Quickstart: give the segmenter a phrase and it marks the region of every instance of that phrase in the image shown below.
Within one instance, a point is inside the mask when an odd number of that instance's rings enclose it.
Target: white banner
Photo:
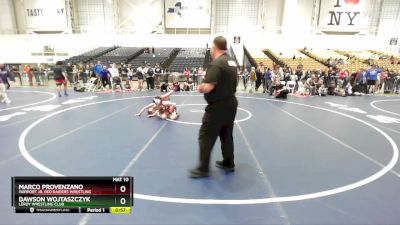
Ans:
[[[65,0],[24,0],[24,5],[26,26],[28,29],[41,30],[63,30],[67,28],[67,19],[65,5]]]
[[[368,28],[369,22],[369,12],[371,4],[371,0],[320,0],[320,6],[319,21],[318,26],[321,30],[334,31],[344,31],[342,32],[351,31],[359,31]]]
[[[165,24],[166,28],[211,28],[211,0],[165,0]]]

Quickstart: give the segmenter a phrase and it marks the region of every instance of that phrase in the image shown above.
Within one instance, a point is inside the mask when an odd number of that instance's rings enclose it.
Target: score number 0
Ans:
[[[126,191],[126,188],[123,184],[120,188],[120,192],[123,193],[127,192]],[[120,201],[121,205],[125,205],[126,203],[126,199],[125,198],[121,198]],[[126,179],[130,179],[128,178],[123,178]]]

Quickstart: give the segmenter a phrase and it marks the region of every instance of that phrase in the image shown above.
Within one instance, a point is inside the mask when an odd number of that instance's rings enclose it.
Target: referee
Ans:
[[[190,171],[190,176],[193,178],[209,177],[209,170],[210,156],[217,137],[220,137],[223,161],[216,161],[216,166],[226,171],[231,172],[235,170],[234,157],[234,147],[232,134],[234,125],[234,120],[237,112],[238,102],[235,96],[237,83],[237,66],[234,60],[230,59],[226,52],[227,50],[227,42],[224,37],[220,36],[214,39],[211,51],[212,62],[210,64],[202,84],[198,86],[199,93],[204,93],[205,100],[208,102],[202,121],[202,125],[199,132],[200,161],[199,166]]]

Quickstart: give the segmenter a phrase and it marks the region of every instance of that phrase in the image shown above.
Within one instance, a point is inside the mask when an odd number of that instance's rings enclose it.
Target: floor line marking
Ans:
[[[307,122],[296,116],[290,113],[285,110],[279,108],[275,106],[274,106],[286,114],[299,121],[311,128],[326,136],[334,141],[351,150],[361,156],[365,158],[371,162],[377,165],[382,168],[386,168],[384,167],[386,166],[376,160],[367,155],[363,153],[351,146],[345,143],[333,136]],[[398,177],[400,177],[400,174],[392,169],[393,170],[390,170],[391,173]]]
[[[397,164],[399,157],[399,150],[396,143],[391,137],[380,129],[365,121],[353,116],[337,111],[326,108],[283,100],[254,97],[238,96],[238,98],[265,101],[278,102],[282,104],[290,104],[302,106],[309,108],[318,109],[326,112],[330,112],[336,114],[352,119],[371,128],[383,136],[390,144],[392,146],[393,154],[392,158],[388,164],[381,170],[359,181],[335,188],[306,194],[286,196],[273,198],[255,199],[199,199],[183,198],[167,197],[135,193],[135,198],[138,199],[169,203],[190,204],[213,205],[242,205],[265,204],[276,202],[289,202],[307,200],[329,196],[356,189],[369,184],[377,180],[385,175]],[[62,175],[37,162],[37,161],[33,163],[33,157],[29,158],[29,154],[26,150],[25,144],[24,144],[26,136],[31,129],[44,120],[63,112],[82,107],[98,104],[135,99],[148,98],[155,97],[151,95],[108,100],[85,104],[58,111],[36,121],[26,128],[20,136],[19,143],[20,152],[25,152],[26,156],[24,156],[26,160],[38,169],[46,173],[51,176],[57,176]],[[176,97],[204,97],[201,95],[176,95]]]
[[[96,123],[103,120],[108,118],[127,109],[131,107],[132,105],[125,107],[124,108],[117,111],[95,120],[82,125],[67,132],[48,140],[29,149],[28,152],[33,152],[39,149],[44,146],[53,142],[69,135],[76,132],[77,131]],[[18,154],[13,156],[7,159],[0,161],[0,166],[1,166],[9,162],[19,158],[24,155],[21,153]]]
[[[7,92],[12,92],[19,93],[17,92],[26,93],[39,93],[48,94],[52,96],[51,98],[41,101],[34,103],[32,103],[20,106],[12,107],[4,109],[0,109],[0,113],[2,111],[12,110],[13,109],[17,109],[29,106],[40,104],[54,100],[57,97],[55,93],[48,92],[36,91],[9,91]]]
[[[119,175],[120,176],[126,176],[126,175],[129,170],[136,162],[148,148],[150,145],[156,138],[159,134],[165,127],[168,123],[168,121],[166,121],[147,142],[140,150],[132,159],[122,171]],[[92,214],[86,214],[86,215],[82,217],[80,221],[79,220],[78,225],[85,225],[89,222],[91,215]]]
[[[269,180],[267,175],[263,170],[261,165],[257,159],[253,149],[250,144],[241,127],[239,123],[235,123],[235,124],[238,128],[239,132],[240,132],[243,139],[247,148],[250,153],[251,157],[256,164],[257,169],[262,178],[264,184],[267,188],[270,193],[271,196],[266,196],[268,197],[272,197],[272,198],[276,197],[276,195],[271,183]],[[282,206],[283,205],[279,202],[275,202],[276,206],[281,217],[282,219],[283,217],[285,221],[284,225],[290,225],[291,223],[287,213]]]
[[[387,102],[400,101],[400,99],[393,99],[389,100],[380,100],[372,101],[370,104],[370,106],[376,109],[376,110],[384,112],[390,114],[398,116],[400,116],[400,114],[396,113],[386,110],[380,108],[376,106],[375,107],[375,103],[382,102]]]

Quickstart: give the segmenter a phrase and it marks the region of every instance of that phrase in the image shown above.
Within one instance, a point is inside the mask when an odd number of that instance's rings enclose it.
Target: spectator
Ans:
[[[58,97],[62,97],[60,91],[61,93],[61,85],[65,86],[64,87],[64,96],[68,97],[67,91],[67,87],[66,76],[64,68],[62,67],[63,63],[60,61],[59,60],[56,64],[56,65],[53,70],[54,74],[54,78],[56,86],[57,94],[58,92]]]
[[[186,67],[183,73],[186,79],[186,81],[189,80],[190,76],[190,70],[187,68]]]
[[[264,89],[263,93],[267,93],[271,87],[272,79],[271,81],[272,77],[272,72],[270,68],[266,68],[265,66],[264,78],[265,82],[264,83]]]
[[[67,79],[70,85],[72,86],[74,82],[73,80],[74,70],[70,63],[67,63],[66,70],[67,75]]]
[[[103,69],[100,73],[100,76],[101,82],[103,86],[103,88],[106,88],[107,84],[110,88],[111,90],[112,86],[111,88],[110,77],[110,73],[108,69],[107,71],[107,68],[104,64]]]
[[[368,94],[374,94],[375,92],[378,78],[378,74],[382,72],[382,69],[374,68],[370,68],[372,69],[367,70],[366,76],[367,80],[368,90]]]
[[[255,70],[256,74],[256,78],[255,91],[258,92],[258,88],[261,86],[262,82],[262,73],[260,67],[257,67],[256,72]]]
[[[193,91],[194,84],[192,79],[190,77],[188,81],[185,81],[183,89],[185,91]]]
[[[146,80],[147,86],[147,90],[154,90],[155,86],[154,79],[155,72],[154,74],[154,69],[149,65],[147,69],[147,76]]]
[[[47,85],[47,81],[46,83],[47,78],[47,74],[46,69],[44,65],[40,65],[39,69],[39,73],[41,84],[42,85],[44,86]]]
[[[10,72],[12,73],[12,75],[14,78],[15,80],[15,77],[18,77],[20,84],[21,87],[22,85],[22,78],[20,73],[17,67],[16,66],[12,66],[12,68]]]
[[[255,67],[251,67],[250,78],[250,88],[249,93],[253,93],[253,88],[255,87],[256,75]]]
[[[247,69],[248,68],[245,68],[243,73],[242,76],[244,88],[245,92],[247,88],[247,85],[249,77],[249,73]]]
[[[173,82],[172,86],[172,90],[175,92],[177,92],[181,91],[180,85],[178,81],[176,80],[177,81]]]
[[[36,66],[35,66],[31,68],[31,70],[35,78],[35,81],[38,87],[39,86],[41,85],[40,76],[40,72],[38,67]]]
[[[10,77],[10,72],[7,70],[3,64],[0,64],[0,103],[4,103],[8,104],[12,102],[11,101],[8,97],[6,93],[6,89],[10,88],[9,87],[8,80],[9,75]],[[5,84],[8,86],[7,88],[5,85]]]
[[[84,84],[87,83],[88,79],[88,74],[86,68],[86,66],[85,65],[81,65],[79,69],[79,76],[82,80]]]
[[[28,78],[29,86],[33,86],[33,75],[31,67],[31,65],[26,65],[23,70],[25,74],[26,74]]]
[[[139,67],[138,67],[136,71],[136,74],[138,78],[138,90],[142,91],[144,87],[144,82],[145,66],[143,65]]]
[[[198,69],[196,68],[192,68],[192,80],[194,85],[195,86],[193,87],[198,86],[198,77],[197,79],[198,73]]]
[[[316,94],[316,87],[318,80],[315,74],[312,74],[310,78],[308,78],[304,85],[305,88],[309,90],[309,95],[313,96],[314,95]]]

